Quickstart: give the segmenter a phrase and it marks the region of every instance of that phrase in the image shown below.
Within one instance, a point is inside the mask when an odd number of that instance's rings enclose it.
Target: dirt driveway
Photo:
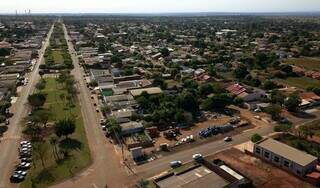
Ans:
[[[313,186],[280,169],[264,162],[254,157],[245,154],[239,150],[232,148],[219,153],[215,155],[210,157],[210,160],[218,158],[222,160],[231,167],[235,169],[252,180],[255,187],[264,188],[294,188],[313,187]]]

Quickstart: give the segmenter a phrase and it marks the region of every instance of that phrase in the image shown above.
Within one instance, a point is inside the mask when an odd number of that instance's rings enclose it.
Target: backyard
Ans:
[[[75,97],[71,105],[69,100],[62,96],[67,96],[67,92],[64,87],[53,78],[45,78],[46,82],[46,87],[40,92],[46,93],[47,97],[43,109],[48,109],[50,113],[49,120],[48,122],[55,122],[67,118],[75,119],[76,128],[74,133],[66,139],[58,139],[57,143],[59,150],[62,148],[68,148],[70,152],[69,157],[65,157],[57,159],[54,154],[54,150],[55,144],[51,144],[52,137],[56,137],[54,132],[50,132],[45,138],[42,144],[45,161],[45,168],[43,167],[42,162],[39,158],[33,156],[33,166],[30,170],[26,180],[19,186],[23,188],[32,187],[32,183],[39,187],[47,187],[50,185],[71,177],[75,174],[89,165],[91,161],[89,148],[87,142],[86,136],[79,104]]]
[[[312,78],[306,77],[290,77],[286,79],[279,79],[278,81],[284,84],[299,88],[303,89],[307,89],[309,87],[320,87],[320,81]]]
[[[308,58],[304,57],[302,58],[292,58],[285,61],[285,63],[286,63],[294,65],[299,66],[307,70],[313,70],[320,71],[320,59],[318,58]]]

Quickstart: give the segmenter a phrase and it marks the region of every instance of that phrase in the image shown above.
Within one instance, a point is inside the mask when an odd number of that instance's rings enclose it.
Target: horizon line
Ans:
[[[244,14],[248,15],[253,14],[320,14],[320,10],[315,10],[317,11],[246,11],[242,12],[232,11],[221,11],[217,12],[211,11],[189,11],[183,12],[185,11],[167,12],[35,12],[27,13],[23,12],[19,13],[13,12],[1,13],[0,11],[0,16],[7,15],[16,15],[20,16],[31,15],[171,15],[192,14],[196,15],[203,14],[201,15],[208,14],[223,14],[227,15]]]

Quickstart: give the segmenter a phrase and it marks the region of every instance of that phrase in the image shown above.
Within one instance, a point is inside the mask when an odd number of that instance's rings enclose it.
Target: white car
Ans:
[[[229,142],[232,141],[232,138],[228,136],[229,137],[225,137],[224,140],[225,142]]]
[[[203,158],[202,154],[197,153],[199,154],[194,154],[192,157],[193,159],[197,161],[203,159]]]
[[[261,117],[259,116],[255,116],[253,117],[259,120],[261,120]]]

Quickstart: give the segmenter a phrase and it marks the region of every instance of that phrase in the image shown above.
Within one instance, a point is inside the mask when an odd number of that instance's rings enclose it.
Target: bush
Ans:
[[[292,127],[292,125],[288,124],[280,124],[282,125],[277,125],[274,127],[274,131],[277,132],[288,132]]]
[[[258,141],[262,140],[263,137],[260,135],[256,133],[257,134],[252,135],[251,140],[253,143],[260,142]]]

